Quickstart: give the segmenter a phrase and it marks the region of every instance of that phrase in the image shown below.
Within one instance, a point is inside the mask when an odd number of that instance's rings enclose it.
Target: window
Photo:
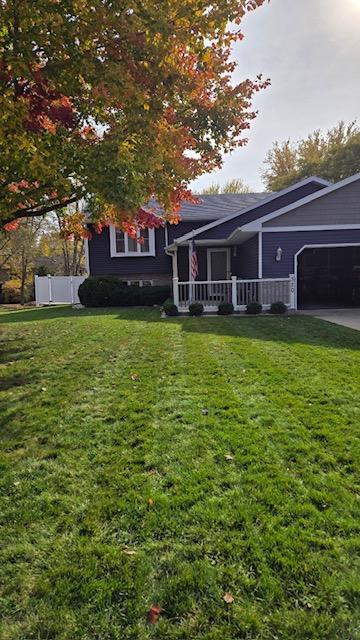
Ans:
[[[144,229],[138,232],[138,237],[142,237],[142,242],[138,242],[137,239],[131,237],[126,233],[112,226],[110,228],[110,251],[111,257],[117,257],[126,256],[130,257],[155,256],[155,236],[154,229]]]

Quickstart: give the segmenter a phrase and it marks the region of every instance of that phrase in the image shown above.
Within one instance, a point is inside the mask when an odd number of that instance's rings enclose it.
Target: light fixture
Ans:
[[[282,258],[283,251],[281,247],[279,247],[276,252],[276,254],[275,258],[277,262],[280,262]]]

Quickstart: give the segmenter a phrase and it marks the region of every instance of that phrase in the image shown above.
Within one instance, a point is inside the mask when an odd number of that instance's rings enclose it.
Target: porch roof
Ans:
[[[252,230],[243,231],[241,227],[239,227],[230,234],[227,238],[217,239],[208,239],[194,238],[196,246],[217,247],[237,245],[241,245],[258,233],[258,231]],[[174,242],[166,246],[165,249],[171,252],[180,246],[188,246],[192,243],[192,238],[184,237],[183,238],[175,239]]]

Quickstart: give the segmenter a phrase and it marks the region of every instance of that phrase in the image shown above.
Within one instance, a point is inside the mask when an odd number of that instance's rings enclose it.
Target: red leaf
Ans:
[[[149,624],[155,624],[157,623],[161,613],[163,610],[159,605],[155,604],[152,604],[150,608],[147,615],[147,619]]]

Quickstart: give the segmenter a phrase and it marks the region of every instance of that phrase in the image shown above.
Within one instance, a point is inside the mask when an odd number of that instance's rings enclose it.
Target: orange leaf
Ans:
[[[154,507],[154,500],[150,497],[148,497],[147,502],[148,506],[152,507],[153,505]]]
[[[223,600],[228,604],[232,604],[234,602],[234,598],[231,593],[227,592],[223,595]]]
[[[159,605],[155,604],[152,604],[150,608],[147,615],[147,619],[149,624],[153,624],[157,623],[160,615],[163,610]]]

